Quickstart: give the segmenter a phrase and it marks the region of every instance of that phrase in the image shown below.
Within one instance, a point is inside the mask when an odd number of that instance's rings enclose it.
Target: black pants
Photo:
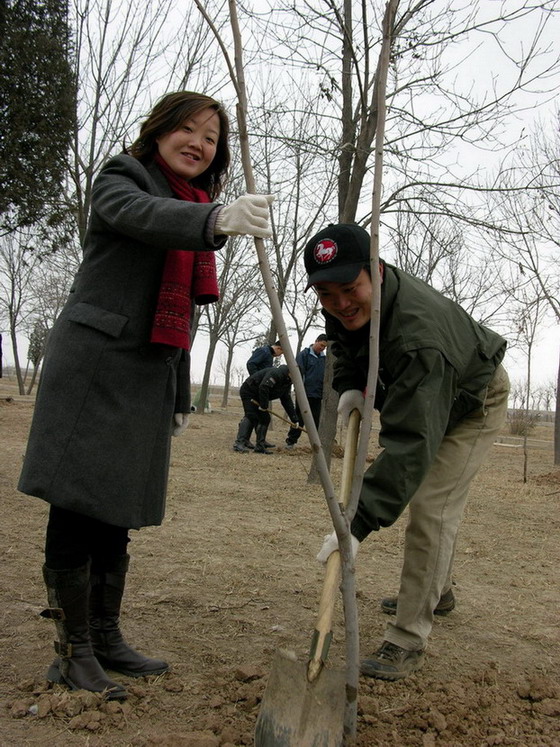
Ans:
[[[250,421],[254,429],[259,424],[268,426],[270,423],[271,417],[268,412],[260,410],[258,405],[254,404],[250,398],[242,398],[242,403],[245,415],[249,421]]]
[[[91,559],[93,567],[103,565],[105,559],[126,555],[129,540],[127,528],[111,525],[75,512],[60,508],[51,505],[46,533],[45,554],[45,565],[52,570],[61,570],[77,568],[84,565]]]
[[[310,408],[313,419],[317,428],[319,427],[319,423],[321,411],[321,406],[322,400],[318,398],[308,398]],[[291,444],[295,444],[301,436],[302,430],[295,428],[290,428],[286,439],[286,443]],[[296,409],[297,421],[302,428],[304,424],[303,418],[298,404],[296,400]]]

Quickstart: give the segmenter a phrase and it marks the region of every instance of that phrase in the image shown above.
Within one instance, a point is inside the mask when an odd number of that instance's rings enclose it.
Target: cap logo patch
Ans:
[[[315,261],[319,264],[325,264],[331,262],[337,256],[338,250],[337,244],[332,239],[323,239],[314,248],[313,254]]]

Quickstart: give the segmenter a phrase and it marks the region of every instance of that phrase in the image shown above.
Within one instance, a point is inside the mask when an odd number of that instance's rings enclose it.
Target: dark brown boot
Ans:
[[[125,699],[127,694],[125,688],[108,677],[93,652],[89,629],[89,619],[90,569],[88,564],[77,569],[55,570],[43,566],[43,575],[47,587],[49,607],[40,614],[54,621],[59,639],[54,645],[58,656],[50,667],[47,673],[48,681],[59,684],[64,684],[73,690],[83,689],[94,692],[103,692],[107,700]]]
[[[139,677],[162,674],[170,668],[166,661],[145,657],[126,643],[119,628],[119,621],[122,597],[124,591],[129,559],[128,555],[112,558],[102,569],[94,563],[91,575],[90,622],[90,633],[94,652],[100,663],[107,668],[132,677]]]

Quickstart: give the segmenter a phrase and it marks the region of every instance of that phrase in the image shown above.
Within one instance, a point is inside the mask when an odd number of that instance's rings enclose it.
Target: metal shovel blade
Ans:
[[[263,698],[256,726],[255,737],[255,747],[341,747],[343,740],[343,729],[345,702],[345,675],[344,671],[324,668],[311,684],[307,677],[307,666],[297,660],[287,652],[278,651],[276,655]]]

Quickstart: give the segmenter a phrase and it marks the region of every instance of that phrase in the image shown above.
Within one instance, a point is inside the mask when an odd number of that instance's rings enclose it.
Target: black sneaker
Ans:
[[[233,450],[240,453],[249,453],[250,450],[244,443],[237,441],[233,443]]]
[[[450,613],[455,607],[455,600],[452,589],[450,589],[442,595],[434,611],[434,614],[444,616]],[[396,614],[397,604],[397,597],[392,597],[390,598],[385,598],[381,600],[381,608],[384,613],[391,615]]]
[[[424,650],[409,651],[389,642],[385,641],[371,659],[363,660],[360,664],[360,671],[363,675],[380,679],[392,681],[401,679],[421,668],[424,662]]]

